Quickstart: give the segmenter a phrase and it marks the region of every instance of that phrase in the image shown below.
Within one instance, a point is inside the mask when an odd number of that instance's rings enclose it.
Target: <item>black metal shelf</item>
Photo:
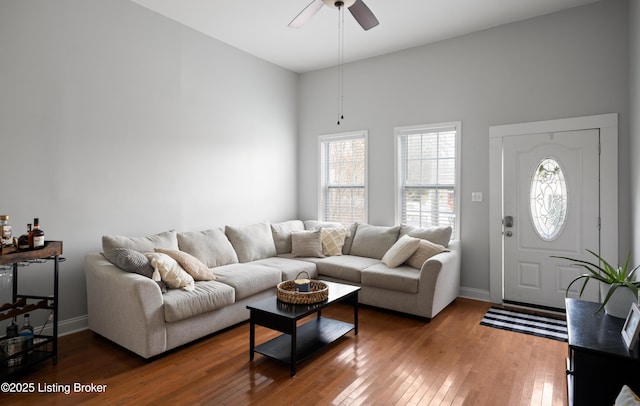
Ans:
[[[4,382],[26,371],[35,365],[49,359],[53,359],[53,365],[57,364],[58,328],[58,288],[60,255],[62,254],[62,241],[46,241],[43,249],[24,251],[10,251],[4,250],[0,256],[0,265],[12,265],[13,277],[12,302],[0,305],[0,321],[13,318],[19,315],[39,310],[49,310],[53,317],[53,331],[51,335],[35,334],[32,347],[24,351],[7,356],[0,354],[0,380]],[[21,294],[18,291],[19,264],[26,262],[41,261],[39,260],[54,261],[54,276],[53,295],[48,296]],[[18,365],[9,366],[15,359],[19,360]],[[0,340],[8,339],[3,336]]]

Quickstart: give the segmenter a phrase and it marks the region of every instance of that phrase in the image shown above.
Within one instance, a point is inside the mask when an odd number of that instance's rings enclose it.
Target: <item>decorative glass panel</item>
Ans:
[[[551,241],[557,238],[561,231],[565,223],[567,206],[567,192],[565,180],[563,172],[558,162],[551,158],[545,158],[537,166],[531,182],[530,197],[530,212],[533,224],[536,231],[540,238],[545,241]]]

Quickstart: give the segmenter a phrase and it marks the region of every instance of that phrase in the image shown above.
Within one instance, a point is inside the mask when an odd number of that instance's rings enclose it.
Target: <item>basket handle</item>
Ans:
[[[307,279],[309,279],[310,281],[311,277],[310,279],[310,274],[306,271],[302,271],[300,272],[296,275],[295,280],[299,279],[299,276],[304,273],[307,275]]]

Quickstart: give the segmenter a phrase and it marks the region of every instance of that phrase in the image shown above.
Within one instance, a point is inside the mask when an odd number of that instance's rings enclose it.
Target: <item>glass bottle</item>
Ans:
[[[44,231],[40,229],[39,224],[39,218],[34,218],[34,222],[33,226],[32,235],[33,244],[32,248],[35,249],[40,249],[44,247],[45,241],[45,235]]]
[[[9,326],[6,327],[6,338],[12,338],[18,336],[18,326],[16,322],[15,318],[14,318]]]
[[[24,316],[24,320],[23,325],[20,329],[18,333],[19,336],[28,338],[27,339],[27,349],[31,349],[33,344],[34,330],[30,323],[30,315],[31,314],[27,313]]]
[[[9,223],[9,215],[0,215],[0,234],[1,244],[6,247],[9,246],[13,246],[12,229]]]
[[[32,225],[30,223],[28,224],[27,225],[27,231],[26,233],[21,235],[18,239],[18,247],[16,247],[20,250],[25,250],[29,249],[31,245],[30,242],[30,238]]]

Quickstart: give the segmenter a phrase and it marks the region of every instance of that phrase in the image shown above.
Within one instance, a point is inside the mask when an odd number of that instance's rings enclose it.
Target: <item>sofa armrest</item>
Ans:
[[[452,240],[448,247],[449,251],[438,254],[427,260],[422,266],[419,285],[419,293],[422,303],[432,308],[426,310],[428,317],[432,318],[458,297],[460,288],[460,278],[461,248],[459,240]]]
[[[156,282],[144,276],[138,274],[125,272],[109,262],[99,253],[90,253],[85,256],[85,272],[87,291],[87,303],[89,323],[89,328],[93,331],[146,358],[162,353],[166,348],[166,331],[165,327],[162,292]]]

